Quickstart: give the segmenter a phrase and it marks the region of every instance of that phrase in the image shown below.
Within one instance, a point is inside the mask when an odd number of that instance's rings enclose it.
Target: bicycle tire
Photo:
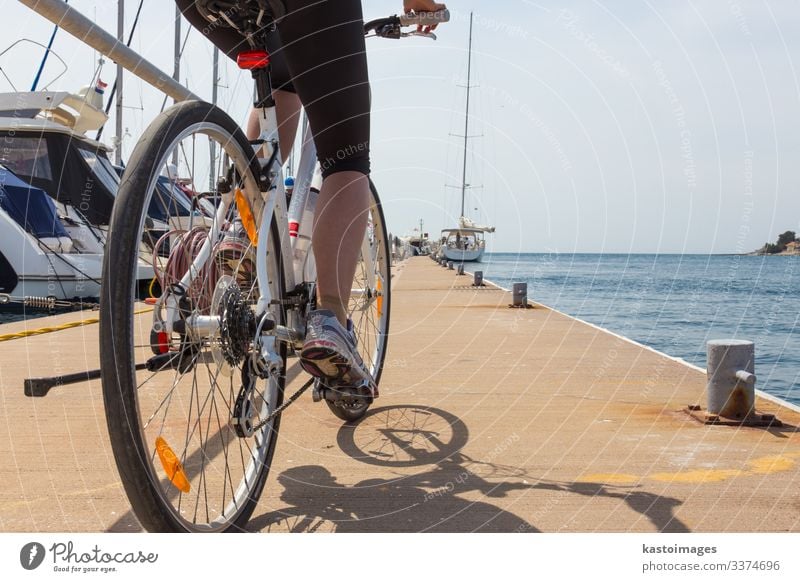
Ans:
[[[239,437],[238,448],[241,458],[241,476],[235,473],[237,441],[231,438],[229,420],[234,401],[234,379],[226,401],[219,368],[215,377],[209,372],[206,399],[200,410],[202,387],[191,385],[188,410],[184,405],[185,377],[194,372],[193,383],[198,383],[197,370],[212,369],[202,343],[191,353],[190,372],[175,370],[175,376],[161,403],[164,419],[151,425],[159,409],[148,419],[146,409],[158,401],[162,371],[151,375],[153,385],[138,384],[136,367],[137,341],[136,299],[138,259],[159,169],[185,134],[193,139],[204,130],[212,139],[218,136],[221,149],[244,179],[258,177],[259,167],[252,148],[236,123],[220,109],[204,102],[190,101],[178,104],[160,115],[148,128],[132,153],[113,209],[104,264],[101,298],[100,345],[101,373],[105,410],[112,449],[122,482],[135,515],[145,529],[156,532],[207,531],[240,531],[256,507],[272,463],[280,422],[279,416],[252,437],[252,445]],[[285,380],[286,346],[280,343],[279,353],[284,365],[279,377],[264,381],[259,403],[252,409],[264,415],[282,403]],[[267,243],[270,250],[270,292],[281,299],[284,285],[279,232],[273,217]],[[168,413],[176,416],[182,412],[188,416],[184,449],[163,448],[153,433],[183,430],[178,421],[167,420]],[[168,477],[161,453],[167,451],[176,457],[189,485],[189,492],[176,491],[175,477]],[[276,307],[278,323],[286,322],[283,307]],[[196,392],[197,420],[192,422],[194,393]],[[217,426],[211,427],[212,409],[216,410]],[[189,451],[197,442],[196,432],[200,432],[198,450]],[[205,495],[205,508],[197,510]]]
[[[364,269],[365,261],[360,260],[354,278],[353,290],[362,292],[351,297],[348,308],[348,314],[353,323],[358,349],[366,366],[378,385],[383,372],[387,350],[391,307],[391,245],[381,202],[375,184],[370,179],[370,204],[367,237],[371,234],[373,241],[370,246],[374,251],[375,277],[376,282],[375,289],[368,289],[366,273]],[[354,399],[350,401],[326,402],[333,415],[347,422],[355,422],[365,415],[369,407],[369,402]]]

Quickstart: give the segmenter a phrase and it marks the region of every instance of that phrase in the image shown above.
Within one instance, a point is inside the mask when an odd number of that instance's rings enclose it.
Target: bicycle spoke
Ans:
[[[209,454],[203,442],[203,434],[202,425],[198,422],[200,444],[202,453],[201,458],[201,476],[202,490],[205,501],[206,515],[206,521],[209,521],[209,514],[208,487],[205,469],[206,471],[206,461],[209,456]],[[206,429],[206,444],[208,443],[210,422],[211,422],[211,416],[209,413]],[[209,394],[213,405],[213,384]],[[200,420],[201,414],[200,410],[198,410],[198,421]],[[197,375],[195,370],[195,381]]]
[[[227,487],[230,481],[231,485],[233,481],[229,464],[227,460],[229,456],[228,449],[228,443],[226,442],[225,433],[223,430],[218,408],[216,402],[216,398],[212,403],[212,408],[214,412],[219,430],[220,438],[224,456],[226,460],[223,476],[223,483],[221,489],[222,495],[221,504],[222,508],[226,507]],[[231,498],[234,498],[233,490],[231,488]]]

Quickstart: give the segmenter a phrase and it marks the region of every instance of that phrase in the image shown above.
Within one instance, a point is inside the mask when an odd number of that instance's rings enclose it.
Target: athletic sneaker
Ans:
[[[300,364],[306,372],[325,381],[353,385],[368,383],[372,386],[372,379],[357,351],[355,337],[349,321],[347,330],[341,325],[333,312],[329,310],[315,310],[308,315],[306,338],[300,356]]]

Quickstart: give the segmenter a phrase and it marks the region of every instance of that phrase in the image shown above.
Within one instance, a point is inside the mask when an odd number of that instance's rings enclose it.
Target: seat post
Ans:
[[[275,102],[273,96],[271,80],[270,67],[268,66],[263,69],[256,69],[252,70],[252,75],[255,82],[256,91],[256,95],[254,103],[254,107],[258,109],[262,108],[275,107]]]

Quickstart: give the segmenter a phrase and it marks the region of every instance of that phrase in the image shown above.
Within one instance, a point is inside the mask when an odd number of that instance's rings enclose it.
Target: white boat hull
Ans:
[[[0,210],[0,249],[6,265],[13,273],[4,273],[3,280],[17,280],[13,288],[3,287],[0,291],[16,298],[27,297],[44,297],[53,296],[61,300],[71,300],[77,298],[99,298],[103,258],[102,247],[98,244],[98,252],[51,252],[42,247],[35,238],[24,230],[2,210]],[[138,269],[138,279],[149,280],[153,277],[153,266],[141,262]],[[93,240],[88,236],[79,242],[80,246]]]
[[[73,277],[53,276],[43,279],[36,276],[24,276],[20,277],[18,285],[9,295],[16,298],[29,297],[54,297],[59,300],[90,299],[96,299],[100,293],[100,286],[93,281],[85,278],[78,279]]]
[[[472,250],[466,250],[450,248],[444,248],[443,251],[444,256],[448,261],[452,261],[456,263],[465,262],[480,262],[486,248],[482,247],[481,248]]]

